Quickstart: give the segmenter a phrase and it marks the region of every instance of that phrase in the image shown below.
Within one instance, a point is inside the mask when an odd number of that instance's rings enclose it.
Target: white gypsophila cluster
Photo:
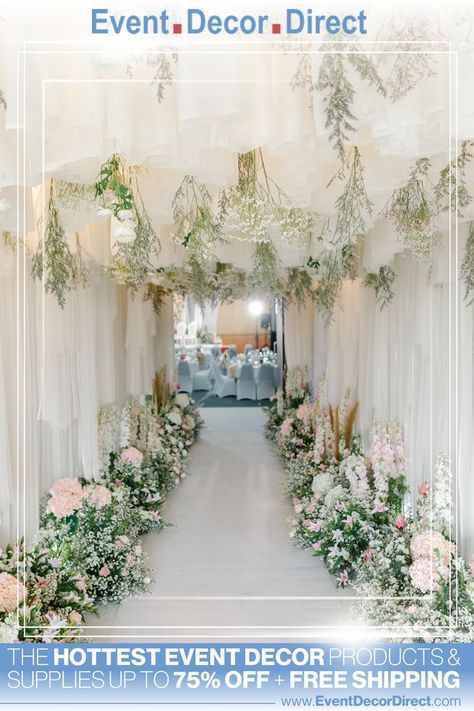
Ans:
[[[232,236],[232,238],[243,241],[258,242],[269,242],[269,230],[273,223],[273,214],[268,208],[268,203],[255,196],[249,195],[244,195],[237,198],[233,205],[229,207],[223,227],[223,232]]]
[[[351,492],[355,496],[363,501],[367,500],[370,489],[368,479],[368,473],[365,459],[362,455],[352,454],[342,460],[340,469],[343,476],[345,476],[349,483]]]
[[[335,480],[333,475],[329,472],[322,472],[317,474],[313,477],[312,488],[313,493],[315,497],[318,501],[323,499],[334,487]]]
[[[343,430],[345,426],[348,407],[352,399],[352,390],[349,386],[346,390],[340,404],[339,409],[339,418],[341,429]]]
[[[319,413],[315,416],[315,432],[313,450],[313,460],[316,465],[320,464],[322,460],[326,445],[325,429],[326,425],[324,417]]]
[[[338,484],[329,491],[326,495],[324,499],[324,506],[330,511],[332,511],[337,503],[344,500],[347,496],[347,492],[342,485]]]
[[[122,449],[128,447],[130,444],[130,404],[126,402],[120,409],[119,417],[118,430],[119,447]]]
[[[449,459],[445,454],[439,453],[437,460],[433,485],[432,502],[432,527],[448,536],[450,535],[451,531],[453,512],[452,500],[453,496],[452,487],[452,473]]]
[[[12,643],[18,641],[18,629],[15,622],[17,616],[16,611],[12,617],[11,622],[6,623],[0,622],[0,643]]]
[[[299,460],[294,460],[289,463],[287,471],[287,478],[285,486],[285,493],[290,496],[300,498],[311,491],[311,485],[313,474],[312,468],[306,463]]]

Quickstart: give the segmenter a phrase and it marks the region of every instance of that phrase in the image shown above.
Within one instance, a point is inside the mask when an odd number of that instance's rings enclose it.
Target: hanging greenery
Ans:
[[[307,247],[311,242],[319,215],[296,206],[288,195],[269,175],[264,161],[262,149],[238,155],[238,185],[221,192],[219,199],[219,214],[224,233],[234,239],[256,242],[270,242],[270,229],[276,228],[279,232],[282,242],[289,245]]]
[[[466,242],[465,251],[461,266],[461,279],[463,280],[465,289],[465,294],[464,298],[468,305],[472,304],[474,300],[474,223],[470,224],[468,237]]]
[[[282,280],[280,275],[281,269],[281,263],[277,252],[272,243],[268,242],[255,245],[254,262],[252,270],[248,273],[247,280],[247,285],[252,293],[265,295],[277,295],[281,293],[283,286]]]
[[[436,206],[428,191],[428,172],[431,166],[429,159],[423,158],[418,160],[410,172],[408,180],[405,185],[394,191],[384,213],[394,224],[397,231],[406,248],[412,253],[415,258],[425,262],[430,262],[432,249],[439,242],[439,235],[435,226]]]
[[[154,68],[154,75],[152,83],[156,89],[156,96],[159,103],[161,103],[164,97],[165,88],[171,85],[173,80],[173,63],[176,64],[178,57],[177,53],[161,53],[157,55],[147,55],[147,63]]]
[[[345,144],[349,139],[349,134],[355,131],[354,123],[356,118],[352,111],[355,90],[347,74],[347,63],[351,64],[362,79],[375,87],[378,92],[385,96],[386,91],[382,81],[374,65],[367,55],[355,51],[347,54],[337,53],[328,53],[323,57],[317,80],[314,85],[314,89],[324,94],[323,100],[325,107],[325,127],[330,131],[329,138],[338,154],[341,161],[345,161]],[[293,83],[297,85],[308,77],[308,69],[300,63],[299,70],[304,69],[304,73]]]
[[[166,298],[172,293],[171,290],[161,285],[156,284],[151,282],[148,282],[145,287],[144,294],[144,301],[150,301],[154,310],[157,315],[160,314],[162,307],[165,302]]]
[[[0,89],[0,106],[4,106],[3,107],[6,111],[7,107],[7,104],[3,90]]]
[[[147,281],[149,272],[153,269],[152,258],[159,253],[160,245],[158,238],[144,205],[136,178],[132,186],[132,173],[121,156],[116,153],[102,165],[95,186],[95,197],[101,201],[103,205],[100,214],[112,214],[112,235],[115,240],[113,264],[110,271],[131,290],[132,294]]]
[[[372,214],[373,204],[369,199],[365,184],[359,147],[354,147],[347,162],[351,165],[348,179],[342,192],[335,204],[337,211],[336,223],[332,243],[343,246],[355,243],[359,237],[367,232],[366,215]]]
[[[378,273],[371,273],[367,274],[364,280],[364,284],[366,287],[373,288],[375,292],[375,298],[382,311],[392,300],[394,296],[393,286],[396,276],[394,270],[389,265],[385,265],[381,266]]]
[[[465,173],[466,167],[473,157],[472,150],[474,146],[474,141],[469,139],[462,142],[459,154],[450,161],[443,169],[440,174],[439,180],[434,189],[434,195],[439,211],[451,209],[451,211],[456,212],[460,215],[462,210],[471,202],[472,198],[466,184],[466,177]]]
[[[61,180],[55,180],[56,203],[58,207],[67,209],[78,210],[85,210],[90,209],[91,205],[96,205],[96,189],[95,185],[88,185]]]
[[[437,63],[429,49],[429,42],[437,43],[441,35],[440,30],[429,25],[425,18],[420,19],[415,17],[410,18],[405,16],[402,23],[398,25],[391,20],[387,40],[392,43],[390,55],[383,57],[387,61],[393,60],[391,70],[386,82],[390,100],[394,103],[400,100],[416,87],[419,82],[425,78],[435,76]]]
[[[200,183],[191,175],[186,175],[180,185],[173,199],[172,206],[175,224],[174,241],[183,246],[198,259],[208,259],[213,257],[211,247],[222,238],[221,224],[214,214],[212,206],[212,198],[206,186]]]
[[[34,279],[44,280],[45,291],[55,296],[62,309],[65,305],[66,295],[74,286],[74,258],[70,248],[66,234],[61,222],[54,198],[54,186],[52,181],[50,192],[45,230],[42,238],[33,257],[32,275]]]
[[[287,269],[284,290],[282,295],[286,303],[295,303],[299,306],[304,306],[309,300],[313,300],[315,295],[312,276],[307,269],[299,267]]]
[[[327,326],[331,323],[337,305],[340,299],[344,279],[354,279],[356,275],[356,271],[357,257],[354,249],[354,245],[349,244],[335,250],[326,250],[321,257],[320,261],[319,272],[320,276],[315,293],[315,300],[317,305],[321,311]]]

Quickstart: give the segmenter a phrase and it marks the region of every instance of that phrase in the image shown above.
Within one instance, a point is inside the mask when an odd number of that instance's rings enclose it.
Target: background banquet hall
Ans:
[[[228,633],[234,627],[278,630],[283,617],[291,634],[326,625],[333,630],[352,621],[348,597],[324,568],[288,542],[286,521],[292,506],[282,493],[284,469],[264,436],[265,413],[291,369],[304,367],[312,396],[324,380],[328,403],[340,403],[349,387],[359,404],[356,427],[367,447],[374,420],[401,422],[407,455],[408,506],[414,505],[418,483],[432,479],[438,452],[446,453],[453,470],[453,536],[466,562],[474,553],[473,485],[472,473],[474,410],[473,369],[474,195],[474,96],[457,88],[474,70],[473,44],[447,7],[436,11],[427,30],[429,47],[413,44],[411,59],[390,48],[408,25],[379,7],[377,42],[363,51],[372,63],[363,66],[337,51],[288,40],[240,48],[206,44],[159,46],[84,45],[78,30],[56,18],[66,40],[53,46],[41,41],[41,17],[24,18],[22,41],[13,41],[14,17],[6,16],[0,26],[0,401],[0,542],[2,546],[23,534],[32,541],[40,525],[40,500],[64,476],[98,481],[104,469],[97,433],[99,412],[132,399],[144,407],[160,372],[170,388],[195,398],[205,427],[190,453],[190,477],[171,495],[163,512],[177,527],[146,535],[144,544],[157,577],[151,592],[102,611],[96,635],[113,639],[114,629],[141,639],[151,618],[166,634],[219,627]],[[427,211],[404,240],[394,215],[405,186],[429,196]],[[333,71],[349,82],[347,125],[339,138],[327,114]],[[56,231],[66,243],[71,274],[49,274],[44,240],[53,219]],[[131,191],[133,208],[116,211],[97,190],[115,167]],[[137,223],[126,213],[135,211],[158,243],[142,274],[132,248]],[[251,185],[268,212],[242,225],[239,202]],[[449,27],[456,54],[456,71],[441,27]],[[463,192],[451,189],[453,180],[462,180]],[[414,80],[406,62],[415,61]]]

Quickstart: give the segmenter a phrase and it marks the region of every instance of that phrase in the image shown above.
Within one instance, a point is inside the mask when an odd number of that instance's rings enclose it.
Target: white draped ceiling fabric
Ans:
[[[236,182],[238,153],[262,146],[268,172],[299,206],[334,215],[340,181],[326,187],[339,166],[328,136],[320,94],[289,86],[304,51],[310,54],[311,75],[316,79],[321,60],[313,43],[260,43],[178,42],[175,60],[160,41],[122,45],[118,38],[90,42],[88,2],[60,5],[43,16],[35,4],[26,15],[13,11],[0,22],[0,85],[8,104],[0,109],[0,229],[26,238],[29,248],[36,247],[45,181],[52,177],[89,184],[95,180],[100,164],[116,151],[146,169],[139,178],[143,200],[163,245],[156,266],[181,265],[184,253],[171,243],[173,195],[186,172],[206,184],[213,193]],[[329,328],[313,306],[290,307],[286,314],[288,364],[309,365],[314,382],[326,375],[330,400],[336,401],[350,385],[360,402],[360,426],[366,437],[374,418],[400,417],[407,436],[410,484],[429,478],[438,449],[449,452],[454,462],[461,505],[458,511],[464,552],[474,551],[474,519],[471,514],[474,411],[473,376],[474,331],[472,306],[464,305],[457,273],[469,221],[474,217],[471,203],[457,229],[445,219],[441,247],[436,249],[431,280],[425,267],[408,257],[393,230],[380,214],[394,189],[402,185],[416,159],[426,155],[438,171],[463,139],[474,137],[474,64],[472,11],[455,23],[456,7],[430,3],[427,36],[442,41],[429,46],[435,71],[395,104],[354,75],[356,128],[349,141],[360,148],[368,194],[374,204],[369,233],[362,243],[359,278],[344,284],[341,303]],[[55,478],[72,475],[94,476],[97,471],[96,416],[99,405],[147,392],[155,369],[173,363],[172,304],[166,302],[158,318],[140,293],[133,299],[98,268],[89,287],[69,294],[64,311],[32,281],[30,256],[0,247],[0,533],[3,540],[16,536],[17,516],[30,534],[36,528],[38,496]],[[84,204],[81,209],[60,210],[74,250],[78,233],[83,250],[101,266],[111,260],[110,222],[96,216],[94,207]],[[366,7],[371,19],[371,36],[381,42],[369,46],[382,76],[387,76],[394,60],[393,45],[385,43],[396,20],[379,3]],[[372,291],[362,285],[363,274],[390,263],[397,273],[394,301],[381,313]],[[248,269],[255,245],[238,242],[216,248],[219,259]],[[173,76],[159,103],[151,65],[159,52],[167,52]],[[297,266],[318,255],[321,245],[303,250],[278,244],[284,266]],[[452,47],[460,51],[455,59],[446,52],[447,27]],[[16,511],[15,499],[27,492],[25,510]],[[473,192],[472,167],[467,175]],[[456,94],[455,63],[460,91]]]

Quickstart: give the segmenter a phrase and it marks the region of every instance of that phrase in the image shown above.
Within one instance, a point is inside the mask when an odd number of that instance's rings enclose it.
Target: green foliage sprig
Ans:
[[[321,311],[326,324],[329,325],[332,321],[335,309],[339,302],[341,294],[344,279],[354,279],[356,275],[356,269],[357,257],[354,249],[354,245],[349,244],[335,250],[326,250],[321,257],[319,271],[320,276],[314,296],[317,305]]]
[[[280,275],[281,263],[277,252],[271,242],[256,244],[254,256],[254,262],[253,267],[247,277],[247,287],[254,293],[265,295],[278,295],[282,290],[282,281]]]
[[[466,243],[464,256],[462,261],[460,273],[465,286],[465,295],[464,297],[468,305],[472,304],[474,300],[474,223],[470,224],[468,237]]]
[[[198,182],[192,175],[186,175],[180,185],[172,201],[173,215],[175,222],[174,240],[188,249],[195,257],[208,258],[212,256],[211,246],[221,239],[221,226],[219,220],[214,216],[212,205],[212,198],[206,186]]]
[[[315,295],[312,276],[306,268],[295,267],[287,269],[286,274],[285,286],[283,296],[286,303],[295,303],[299,306],[304,306],[309,300],[313,300]]]
[[[467,186],[465,172],[467,164],[473,159],[473,153],[474,141],[469,139],[462,142],[459,154],[450,161],[443,169],[440,174],[439,180],[434,189],[434,197],[440,211],[451,209],[452,212],[457,212],[460,216],[462,210],[470,204],[472,197]]]
[[[385,210],[386,217],[393,222],[398,233],[406,248],[412,253],[415,258],[425,262],[430,262],[432,248],[439,242],[439,235],[435,226],[436,207],[428,191],[428,172],[431,166],[429,159],[420,158],[410,172],[408,180],[401,188],[395,190]]]
[[[54,189],[52,183],[49,198],[46,224],[44,234],[33,257],[32,275],[34,279],[44,280],[44,287],[47,293],[53,293],[62,309],[64,307],[68,291],[73,287],[74,259],[59,214],[54,197]]]
[[[367,232],[366,215],[372,214],[373,204],[370,200],[365,186],[362,161],[358,147],[354,147],[352,153],[352,160],[348,179],[342,192],[336,202],[337,216],[333,239],[333,243],[344,246],[350,244],[355,244],[359,236]]]
[[[354,68],[363,80],[374,86],[377,91],[385,97],[386,90],[374,64],[366,54],[355,51],[345,55],[338,53],[327,53],[323,58],[317,80],[313,88],[324,94],[325,114],[325,127],[330,130],[329,138],[338,154],[341,161],[345,160],[345,144],[349,139],[349,134],[355,131],[354,123],[356,118],[352,111],[352,107],[355,95],[355,90],[347,74],[347,66],[348,62]],[[307,69],[305,74],[301,74],[293,85],[297,85],[307,78]],[[304,66],[300,63],[299,68],[300,73]]]
[[[375,298],[380,307],[380,311],[387,307],[394,297],[393,284],[397,276],[391,266],[387,265],[380,266],[379,273],[371,273],[367,274],[364,280],[364,285],[369,288],[373,288],[375,292]]]
[[[135,175],[135,183],[132,184],[131,170],[120,155],[114,154],[101,166],[97,182],[95,184],[95,197],[103,202],[105,210],[110,210],[117,219],[132,234],[133,240],[124,242],[117,240],[111,272],[128,287],[133,294],[146,282],[150,271],[153,269],[152,258],[159,253],[160,244],[152,223],[146,211]]]

